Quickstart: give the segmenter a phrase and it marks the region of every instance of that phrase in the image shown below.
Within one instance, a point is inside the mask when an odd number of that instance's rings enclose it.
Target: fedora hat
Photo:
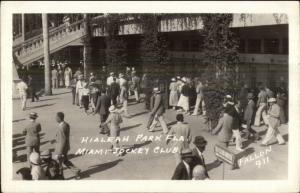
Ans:
[[[117,108],[113,105],[109,107],[109,112],[111,112],[112,113],[117,111]]]
[[[202,146],[206,146],[207,142],[204,138],[203,136],[196,136],[194,139],[193,143],[196,145]]]
[[[269,103],[274,102],[276,102],[276,98],[269,98],[268,101]]]
[[[248,93],[247,98],[249,99],[253,99],[254,97],[253,93]]]
[[[181,152],[182,159],[183,158],[193,157],[192,152],[193,151],[189,148],[185,149],[184,148]]]
[[[36,112],[31,112],[29,115],[30,118],[35,119],[39,116],[38,115]]]

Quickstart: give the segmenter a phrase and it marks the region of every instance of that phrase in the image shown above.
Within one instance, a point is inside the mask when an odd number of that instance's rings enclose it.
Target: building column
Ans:
[[[84,42],[83,55],[84,73],[84,77],[87,78],[91,67],[91,50],[92,52],[91,43],[91,35],[89,27],[89,18],[87,14],[84,14],[84,31],[85,35]]]
[[[44,63],[45,81],[45,94],[48,95],[52,95],[51,82],[50,66],[50,62],[49,60],[50,56],[49,43],[48,32],[49,34],[48,27],[48,19],[47,14],[42,14],[42,18],[43,36],[44,56]]]
[[[279,40],[279,54],[283,54],[283,39],[281,38],[277,39]]]
[[[21,32],[22,36],[20,37],[22,37],[22,41],[25,41],[25,14],[21,14]]]

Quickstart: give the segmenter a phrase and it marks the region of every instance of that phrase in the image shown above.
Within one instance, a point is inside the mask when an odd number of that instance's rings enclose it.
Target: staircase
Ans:
[[[84,25],[83,20],[80,20],[74,23],[73,23],[68,27],[64,25],[54,28],[49,31],[49,41],[50,53],[53,53],[68,46],[68,45],[76,43],[77,44],[82,45],[81,38],[84,37]],[[44,35],[40,34],[21,43],[13,46],[13,53],[14,63],[21,65],[26,65],[31,63],[42,58],[43,58],[43,36]]]

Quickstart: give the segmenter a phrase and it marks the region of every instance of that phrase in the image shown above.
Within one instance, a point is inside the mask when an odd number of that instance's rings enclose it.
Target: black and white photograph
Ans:
[[[299,30],[299,13],[299,4],[290,2],[286,7],[298,6],[293,12],[278,11],[250,12],[245,8],[238,12],[228,9],[213,11],[193,8],[191,12],[177,7],[174,11],[151,8],[131,11],[121,7],[114,10],[114,3],[109,10],[94,7],[91,11],[55,9],[55,2],[48,3],[50,11],[43,11],[45,6],[33,11],[21,9],[9,12],[10,34],[6,34],[11,44],[5,46],[11,55],[1,66],[1,74],[8,74],[1,77],[1,94],[6,87],[10,96],[1,99],[1,110],[5,123],[1,122],[1,135],[10,143],[5,143],[5,160],[10,160],[11,170],[5,170],[3,162],[1,171],[9,174],[11,183],[49,182],[66,183],[70,182],[77,183],[103,180],[129,182],[135,179],[144,182],[156,180],[172,183],[181,180],[195,184],[197,179],[201,183],[253,181],[258,182],[265,180],[291,181],[291,157],[299,158],[299,123],[299,109],[299,69],[299,55],[290,53],[299,50]],[[3,65],[9,66],[9,71],[3,70]],[[3,88],[3,80],[9,85]],[[294,169],[299,169],[299,160]],[[12,101],[5,104],[4,99]]]

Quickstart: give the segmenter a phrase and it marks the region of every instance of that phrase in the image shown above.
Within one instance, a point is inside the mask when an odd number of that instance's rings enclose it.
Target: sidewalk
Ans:
[[[96,138],[105,137],[99,134],[99,115],[85,115],[84,110],[71,104],[71,93],[66,89],[57,89],[52,96],[41,97],[41,101],[32,103],[28,101],[29,110],[21,111],[19,100],[13,100],[13,150],[16,154],[13,164],[13,175],[14,179],[21,179],[15,172],[22,167],[28,167],[27,162],[22,162],[26,156],[26,148],[22,131],[28,120],[28,114],[33,111],[39,114],[38,122],[42,124],[41,141],[41,151],[48,149],[53,149],[55,146],[49,143],[54,137],[57,127],[55,119],[56,112],[61,111],[65,113],[65,120],[71,125],[71,134],[70,141],[71,145],[70,156],[70,160],[78,167],[82,170],[82,180],[90,179],[97,180],[113,179],[134,180],[167,180],[171,178],[175,168],[175,159],[173,154],[161,153],[154,153],[153,149],[159,146],[159,150],[168,151],[171,145],[166,145],[164,140],[158,141],[148,141],[142,137],[137,141],[135,140],[138,135],[148,136],[153,135],[159,137],[162,131],[160,127],[157,127],[158,132],[150,133],[146,131],[146,126],[148,119],[148,113],[143,109],[144,104],[129,103],[129,113],[134,116],[130,119],[124,118],[121,131],[121,136],[129,136],[128,142],[121,142],[122,145],[128,145],[140,148],[141,153],[129,153],[121,157],[109,153],[105,155],[96,154],[92,155],[74,155],[79,148],[95,149],[106,149],[110,147],[109,143],[94,142],[88,143],[82,143],[82,137]],[[252,180],[287,179],[288,148],[288,144],[281,146],[277,144],[267,147],[260,147],[258,143],[249,143],[243,153],[244,157],[239,160],[240,169],[233,170],[229,170],[228,165],[225,165],[225,179],[248,180]],[[193,136],[200,135],[204,136],[208,143],[204,154],[211,179],[218,180],[222,179],[222,165],[216,167],[213,163],[216,158],[213,151],[214,146],[217,142],[217,137],[207,132],[207,128],[200,117],[188,116],[184,120],[189,123],[192,131]],[[169,125],[174,124],[176,112],[172,110],[168,110],[165,115],[165,119]],[[285,139],[287,140],[288,129],[286,125],[281,125],[280,130]],[[68,169],[65,172],[65,178],[73,179],[73,175]],[[256,131],[263,131],[266,127],[260,127]],[[235,146],[230,146],[231,150],[235,151]]]

